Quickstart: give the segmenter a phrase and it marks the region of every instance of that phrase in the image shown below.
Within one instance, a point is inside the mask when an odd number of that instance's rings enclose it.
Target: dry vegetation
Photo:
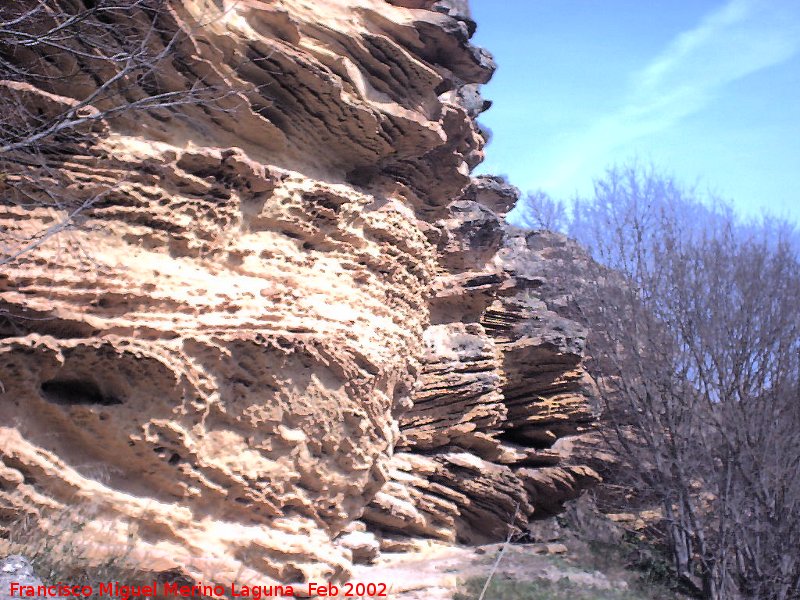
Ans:
[[[105,134],[110,119],[133,118],[145,112],[157,118],[184,104],[214,105],[222,93],[216,86],[180,77],[171,63],[181,54],[177,50],[189,40],[191,29],[167,0],[99,0],[88,2],[65,0],[20,0],[0,5],[0,204],[23,209],[42,207],[55,209],[60,215],[52,224],[31,237],[19,238],[0,228],[0,266],[14,260],[58,234],[79,224],[82,213],[116,192],[116,184],[95,186],[91,193],[69,187],[59,175],[59,166],[72,155],[85,153],[97,137]]]
[[[618,511],[654,506],[662,515],[655,529],[668,549],[675,575],[698,597],[713,599],[757,598],[761,600],[786,600],[800,596],[800,481],[796,476],[800,463],[800,310],[800,265],[796,232],[789,224],[767,218],[745,222],[722,204],[710,209],[669,179],[650,170],[634,167],[612,170],[596,184],[595,197],[578,203],[569,230],[591,249],[599,264],[583,275],[591,283],[575,295],[576,308],[592,331],[587,348],[604,415],[605,442],[617,457],[616,482],[637,493],[619,496]],[[553,206],[544,206],[528,214],[552,214]]]
[[[29,560],[37,576],[47,585],[64,582],[72,586],[91,586],[94,593],[88,598],[99,598],[98,583],[118,582],[124,585],[145,585],[153,582],[154,574],[142,571],[131,555],[130,549],[122,548],[110,555],[107,551],[100,552],[82,535],[92,515],[86,510],[64,510],[45,519],[40,519],[30,515],[11,523],[3,529],[0,538],[0,555],[20,554]],[[131,537],[136,534],[132,530]]]

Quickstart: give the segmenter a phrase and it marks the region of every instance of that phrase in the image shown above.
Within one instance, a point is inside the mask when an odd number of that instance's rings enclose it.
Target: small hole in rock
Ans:
[[[91,381],[81,380],[49,380],[41,384],[41,390],[45,398],[50,402],[61,405],[89,405],[93,404],[108,405],[114,405],[122,403],[119,399],[113,396],[103,394],[97,384]]]

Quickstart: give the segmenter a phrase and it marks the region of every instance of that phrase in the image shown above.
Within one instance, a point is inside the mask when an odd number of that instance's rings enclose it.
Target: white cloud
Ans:
[[[697,26],[678,35],[641,71],[633,75],[631,89],[624,106],[597,121],[587,130],[571,138],[554,157],[555,166],[543,188],[557,190],[568,184],[586,166],[601,161],[614,150],[645,136],[665,130],[709,105],[725,86],[752,73],[784,62],[800,52],[800,12],[795,0],[729,0],[724,5],[707,15]]]

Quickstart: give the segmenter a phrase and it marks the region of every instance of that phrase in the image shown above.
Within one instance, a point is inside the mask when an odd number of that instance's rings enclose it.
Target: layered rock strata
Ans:
[[[353,0],[202,1],[182,0],[105,14],[112,27],[142,28],[155,56],[170,48],[155,77],[130,78],[123,90],[131,102],[179,90],[216,89],[214,96],[144,112],[111,112],[67,139],[54,139],[34,157],[16,149],[4,154],[0,212],[8,261],[0,272],[0,519],[27,514],[43,518],[65,511],[85,520],[82,531],[98,555],[124,551],[152,570],[182,569],[191,577],[222,582],[345,578],[354,552],[373,556],[354,521],[364,517],[385,541],[398,534],[468,541],[504,537],[508,521],[550,514],[593,475],[551,449],[556,438],[577,432],[590,418],[579,390],[580,333],[548,312],[535,294],[536,281],[504,265],[498,249],[513,242],[493,211],[510,197],[498,183],[473,186],[454,204],[482,156],[483,136],[473,118],[486,106],[476,92],[495,68],[488,53],[468,44],[474,27],[465,2]],[[39,79],[1,82],[4,101],[39,116],[68,111],[114,74],[115,65],[92,60],[44,60],[33,48],[13,55],[29,69],[42,68]],[[77,35],[66,42],[79,58],[94,51]],[[103,114],[102,99],[85,114]]]
[[[517,200],[518,192],[495,178],[478,178],[450,206],[450,215],[438,223],[442,233],[438,247],[440,271],[431,301],[431,324],[424,332],[425,349],[421,371],[411,397],[413,405],[401,418],[401,438],[390,466],[391,478],[366,510],[365,517],[391,548],[402,546],[402,536],[414,535],[471,543],[502,540],[512,531],[524,533],[529,520],[556,515],[565,501],[575,498],[581,490],[599,479],[594,470],[571,457],[569,440],[590,431],[594,418],[587,398],[585,375],[581,365],[585,330],[576,322],[549,309],[538,290],[545,285],[542,251],[560,242],[556,235],[542,245],[540,234],[523,231],[502,223],[495,210],[502,214]]]

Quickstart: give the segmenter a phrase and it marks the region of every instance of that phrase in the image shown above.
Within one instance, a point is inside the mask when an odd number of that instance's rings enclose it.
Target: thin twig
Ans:
[[[514,527],[519,509],[519,502],[515,506],[515,510],[514,515],[509,525],[509,529],[507,537],[494,563],[481,592],[477,600],[483,600],[483,599],[493,577],[512,539],[514,531]]]

